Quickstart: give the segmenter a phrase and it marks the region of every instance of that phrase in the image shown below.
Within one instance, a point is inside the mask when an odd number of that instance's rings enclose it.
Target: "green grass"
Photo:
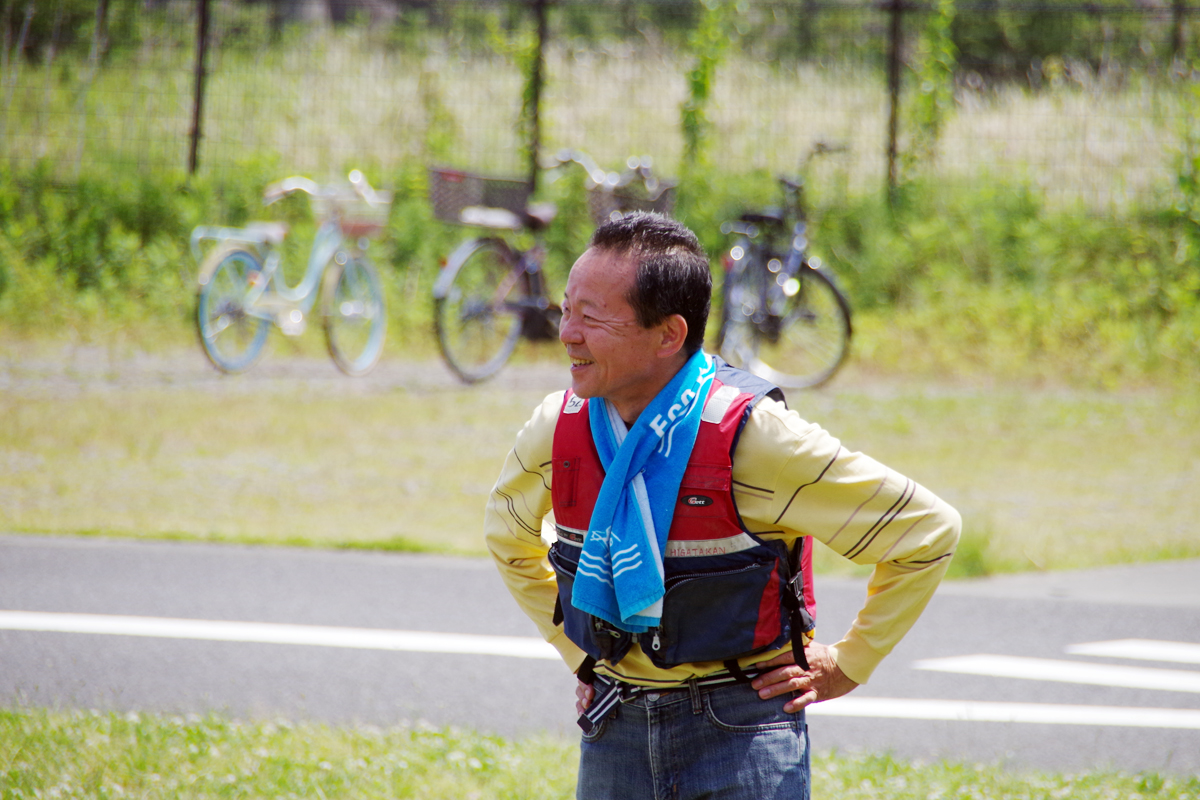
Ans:
[[[515,433],[539,398],[562,381],[507,379],[470,390],[455,384],[434,359],[430,292],[440,261],[468,232],[434,222],[425,195],[424,159],[435,156],[480,169],[507,169],[514,108],[487,98],[516,98],[517,72],[510,62],[433,36],[421,47],[386,47],[352,26],[262,49],[232,40],[214,58],[205,158],[217,166],[186,182],[178,169],[155,169],[148,149],[137,169],[101,164],[129,143],[165,140],[153,126],[187,127],[137,103],[188,92],[186,55],[146,40],[142,52],[114,54],[78,103],[77,55],[9,74],[6,153],[19,163],[0,177],[0,419],[0,519],[8,530],[479,553],[483,501]],[[732,51],[717,76],[711,113],[722,165],[690,174],[676,209],[720,262],[722,220],[776,198],[772,172],[793,167],[798,148],[821,135],[851,140],[852,149],[815,163],[812,247],[840,276],[854,307],[853,365],[826,390],[792,398],[805,416],[940,493],[962,510],[967,522],[957,576],[1200,555],[1187,527],[1200,505],[1187,491],[1197,480],[1200,353],[1200,229],[1176,206],[1177,152],[1190,102],[1186,84],[1134,74],[1106,83],[1079,66],[1037,94],[1006,87],[963,87],[937,164],[927,164],[890,210],[879,194],[882,81],[860,64],[767,66]],[[223,380],[204,364],[190,331],[196,267],[185,245],[192,225],[262,218],[262,186],[289,173],[342,174],[344,153],[375,153],[364,167],[373,183],[397,192],[388,234],[370,248],[388,293],[389,333],[383,372],[439,375],[439,379],[339,381],[323,356],[319,330],[292,341],[273,334],[272,352],[248,377]],[[664,42],[629,53],[555,45],[549,54],[545,141],[586,147],[607,165],[632,152],[651,152],[665,173],[678,161],[677,112],[689,56]],[[551,298],[590,232],[578,173],[547,189],[561,212],[545,236]],[[1122,193],[1099,216],[1077,199],[1089,192],[1068,171],[1069,153]],[[68,179],[57,171],[79,153],[77,136],[57,137],[51,119],[90,121],[90,103],[106,111],[88,127],[81,173]],[[302,200],[269,208],[294,225],[291,281],[312,225]],[[122,375],[140,352],[187,364],[133,384]],[[308,359],[331,376],[321,381],[261,380],[292,358]],[[274,88],[262,113],[249,111],[264,81]],[[531,358],[556,363],[553,344]],[[821,558],[822,569],[846,569],[834,557]],[[992,148],[1015,156],[972,158]]]
[[[321,353],[319,331],[303,336],[298,354],[281,336],[261,363],[244,376],[220,376],[190,342],[155,354],[93,346],[54,348],[8,343],[0,349],[0,419],[0,530],[55,534],[85,534],[482,554],[481,519],[487,495],[516,433],[543,396],[567,382],[557,346],[531,347],[495,381],[474,387],[460,386],[438,360],[404,360],[396,341],[376,374],[361,380],[344,379]],[[792,393],[791,404],[803,416],[824,425],[852,449],[861,450],[928,486],[958,508],[965,518],[964,546],[951,575],[1076,568],[1200,555],[1193,524],[1200,507],[1194,488],[1200,480],[1200,392],[1184,389],[1099,390],[887,375],[853,364],[824,390]],[[846,562],[818,547],[820,570],[845,571]]]
[[[561,798],[572,794],[574,772],[565,764],[568,744],[539,737],[513,743],[496,737],[416,725],[383,730],[340,729],[311,724],[276,722],[242,724],[216,716],[178,718],[91,712],[71,713],[23,710],[0,712],[0,798],[60,797],[65,798],[408,798],[458,800],[469,798]]]
[[[243,723],[216,716],[176,717],[91,711],[68,713],[21,709],[0,712],[0,798],[190,798],[418,798],[422,800],[535,800],[573,796],[578,745],[544,736],[513,740],[458,730],[409,725],[386,729],[338,729],[310,723],[259,722]],[[1141,773],[1094,772],[1053,774],[950,762],[924,764],[882,755],[814,754],[813,797],[845,800],[908,799],[1070,800],[1195,800],[1200,797],[1200,778]]]

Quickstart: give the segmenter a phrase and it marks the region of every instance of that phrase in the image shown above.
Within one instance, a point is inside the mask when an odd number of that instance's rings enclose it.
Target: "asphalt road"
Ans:
[[[175,713],[217,711],[241,718],[295,719],[384,726],[417,720],[518,736],[541,730],[574,737],[573,678],[559,661],[542,656],[533,626],[521,615],[487,561],[426,556],[56,537],[0,536],[0,702],[6,706],[78,707]],[[1200,561],[945,584],[919,623],[867,684],[845,699],[817,706],[809,716],[816,750],[889,752],[909,759],[947,758],[1061,771],[1107,769],[1200,773]],[[818,582],[819,638],[830,642],[844,632],[863,598],[863,581],[824,578]]]

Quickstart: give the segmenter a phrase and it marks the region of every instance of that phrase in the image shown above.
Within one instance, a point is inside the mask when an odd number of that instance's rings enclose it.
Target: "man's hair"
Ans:
[[[636,212],[603,224],[595,230],[590,241],[590,248],[618,255],[628,255],[636,260],[634,283],[626,298],[634,310],[638,324],[644,328],[654,326],[669,316],[678,314],[687,322],[688,331],[684,347],[689,356],[702,349],[711,302],[712,278],[706,253],[695,234],[678,221],[656,213]]]

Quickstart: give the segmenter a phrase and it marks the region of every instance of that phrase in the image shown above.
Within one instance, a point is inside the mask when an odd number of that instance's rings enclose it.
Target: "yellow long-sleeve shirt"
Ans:
[[[941,580],[957,543],[961,525],[959,513],[928,490],[863,454],[846,450],[834,436],[768,397],[755,406],[734,452],[732,477],[735,502],[747,529],[765,539],[782,539],[790,543],[798,536],[809,536],[859,564],[875,564],[864,604],[849,632],[832,647],[838,667],[860,685],[914,624]],[[552,621],[557,593],[555,574],[546,557],[552,536],[551,465],[553,436],[564,393],[549,394],[519,434],[490,497],[485,515],[485,538],[503,578],[517,602],[574,672],[585,656]],[[719,662],[686,664],[667,670],[655,667],[636,643],[616,666],[600,661],[596,670],[635,684],[674,685],[724,668]],[[744,665],[764,661],[782,650],[741,659]]]

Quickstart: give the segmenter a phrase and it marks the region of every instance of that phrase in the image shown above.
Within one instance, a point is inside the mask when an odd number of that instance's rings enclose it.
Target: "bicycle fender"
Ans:
[[[434,285],[432,293],[435,300],[445,299],[455,276],[467,258],[480,247],[489,242],[495,242],[505,247],[503,240],[488,237],[468,239],[460,244],[449,256]]]

